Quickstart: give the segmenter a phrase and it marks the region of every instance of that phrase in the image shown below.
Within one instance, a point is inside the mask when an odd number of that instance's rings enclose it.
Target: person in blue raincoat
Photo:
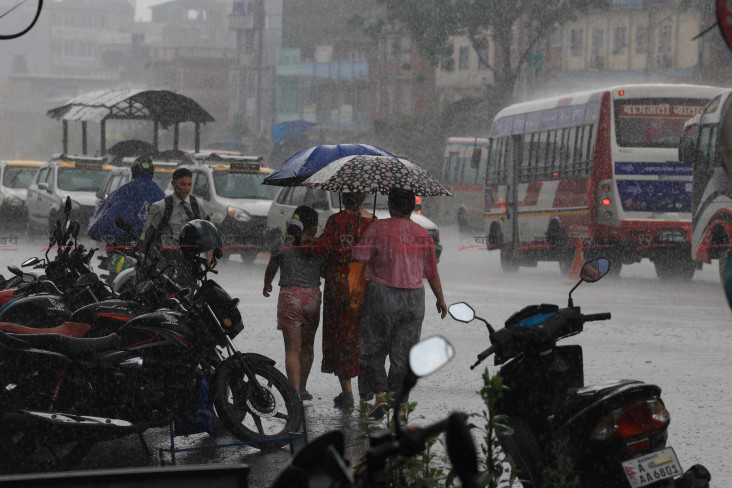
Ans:
[[[153,181],[154,167],[152,160],[148,157],[139,157],[133,163],[131,167],[132,180],[110,193],[90,222],[87,231],[87,235],[96,241],[104,241],[108,243],[129,241],[128,233],[116,226],[116,218],[121,217],[130,222],[137,235],[142,229],[147,219],[151,205],[165,197],[163,190]]]

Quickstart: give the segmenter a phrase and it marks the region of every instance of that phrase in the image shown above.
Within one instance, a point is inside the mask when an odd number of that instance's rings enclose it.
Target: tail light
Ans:
[[[592,432],[591,437],[596,440],[606,440],[618,438],[627,439],[661,430],[667,427],[670,422],[670,415],[661,400],[646,400],[615,410],[603,418]]]
[[[605,206],[610,206],[611,202],[612,201],[608,198],[604,198],[602,201],[602,204]]]

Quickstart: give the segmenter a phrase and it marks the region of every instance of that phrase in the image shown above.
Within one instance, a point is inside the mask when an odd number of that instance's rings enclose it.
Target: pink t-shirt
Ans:
[[[365,279],[374,281],[393,288],[416,289],[423,287],[422,279],[431,279],[437,276],[437,265],[433,239],[424,228],[408,219],[396,218],[375,220],[363,234],[358,244],[353,251],[353,259],[366,264]]]

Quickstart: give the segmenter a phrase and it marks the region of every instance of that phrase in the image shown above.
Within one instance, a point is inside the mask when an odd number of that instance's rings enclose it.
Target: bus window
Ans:
[[[699,157],[697,161],[697,164],[702,171],[709,171],[712,167],[710,156],[710,146],[712,126],[706,126],[701,129],[699,144]]]
[[[540,175],[538,174],[544,175],[544,168],[546,164],[547,156],[547,152],[548,142],[547,140],[548,136],[548,132],[541,132],[538,136],[538,142],[535,161],[536,161],[535,168],[535,174]]]
[[[573,164],[575,155],[576,135],[576,127],[570,128],[564,130],[568,133],[567,140],[566,155],[563,164],[563,168],[571,174],[573,169]]]
[[[488,158],[490,151],[490,146],[486,147],[479,147],[480,155],[480,160],[478,170],[477,179],[476,181],[480,182],[484,181],[486,175],[488,163]]]
[[[459,156],[459,153],[455,153],[456,157],[451,161],[452,175],[452,182],[455,183],[459,182],[460,171],[464,159]]]
[[[521,158],[519,176],[520,174],[522,178],[529,174],[530,161],[534,152],[533,149],[533,140],[535,135],[532,133],[528,133],[523,135],[522,153]]]

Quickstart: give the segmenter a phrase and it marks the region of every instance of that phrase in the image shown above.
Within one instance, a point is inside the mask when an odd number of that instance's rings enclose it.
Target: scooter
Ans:
[[[505,327],[497,331],[465,302],[451,305],[448,309],[451,316],[458,321],[468,323],[476,319],[482,321],[488,329],[491,346],[480,354],[472,369],[491,355],[495,355],[495,365],[502,365],[500,373],[506,389],[493,414],[507,416],[511,429],[499,435],[499,440],[520,478],[537,487],[544,485],[543,471],[559,456],[569,458],[583,488],[645,487],[708,488],[711,477],[707,469],[698,463],[684,473],[673,448],[666,446],[670,416],[661,397],[661,387],[635,380],[618,380],[590,386],[584,386],[582,347],[578,345],[556,346],[559,340],[581,333],[585,323],[611,319],[610,313],[585,314],[573,303],[572,293],[583,282],[596,282],[608,273],[611,264],[606,258],[586,262],[581,272],[581,279],[570,292],[567,309],[549,304],[531,305],[512,315],[505,323]]]
[[[445,419],[425,427],[409,426],[405,428],[400,426],[397,410],[410,390],[416,385],[417,379],[434,373],[450,361],[454,355],[454,347],[442,336],[430,336],[412,347],[409,354],[409,370],[402,389],[402,397],[394,405],[395,433],[385,430],[369,435],[370,446],[361,462],[352,473],[344,456],[344,434],[339,431],[328,432],[301,449],[275,479],[272,488],[309,488],[313,486],[327,486],[333,488],[364,487],[386,487],[391,485],[387,475],[387,461],[398,456],[407,457],[414,456],[425,450],[427,440],[442,433],[446,433],[446,445],[448,456],[463,487],[470,488],[477,487],[477,455],[464,412],[454,412]]]

